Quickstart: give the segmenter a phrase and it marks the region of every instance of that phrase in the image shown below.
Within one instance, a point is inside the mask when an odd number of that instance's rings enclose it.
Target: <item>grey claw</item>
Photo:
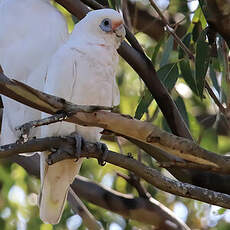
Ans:
[[[76,161],[79,159],[81,154],[83,145],[84,145],[85,141],[81,136],[75,133],[74,135],[73,133],[76,142],[75,147],[76,147],[76,151],[75,156],[76,154]]]
[[[100,153],[100,155],[98,159],[98,164],[102,166],[103,166],[107,163],[105,161],[107,157],[108,153],[108,148],[106,144],[98,142],[96,142],[97,147]]]
[[[51,165],[58,162],[62,160],[71,158],[72,152],[70,148],[69,149],[67,145],[65,146],[60,146],[57,150],[55,149],[54,148],[52,152],[51,150],[51,152],[48,156],[47,160],[46,161],[48,165]]]

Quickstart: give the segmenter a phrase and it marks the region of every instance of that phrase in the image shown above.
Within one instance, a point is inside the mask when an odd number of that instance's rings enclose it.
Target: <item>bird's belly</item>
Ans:
[[[77,71],[79,71],[77,75],[77,82],[75,87],[73,90],[73,96],[71,102],[76,103],[74,104],[89,105],[90,105],[112,106],[113,86],[115,75],[115,71],[108,69],[106,71],[100,68],[94,68],[94,71],[90,71],[89,69],[86,77],[85,73],[87,71],[83,70],[81,74],[81,69]]]

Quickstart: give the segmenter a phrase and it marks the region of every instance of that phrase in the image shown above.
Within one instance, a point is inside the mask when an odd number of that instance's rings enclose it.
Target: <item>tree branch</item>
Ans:
[[[119,114],[101,111],[90,113],[88,111],[91,111],[91,107],[84,110],[84,106],[78,106],[66,101],[63,99],[46,94],[36,90],[22,83],[13,80],[9,80],[6,76],[0,73],[0,93],[15,99],[20,102],[48,113],[54,114],[55,112],[62,111],[82,111],[87,111],[87,112],[78,112],[67,119],[66,121],[87,126],[97,126],[106,129],[123,136],[132,138],[139,141],[146,143],[183,159],[191,161],[200,164],[208,165],[222,169],[222,172],[229,173],[230,170],[229,157],[219,155],[201,148],[194,142],[184,138],[179,137],[161,130],[150,123],[128,118]]]
[[[128,175],[118,172],[116,172],[116,175],[124,179],[125,180],[132,186],[136,189],[140,197],[147,199],[150,199],[151,197],[151,196],[142,185],[140,182],[140,178],[135,175],[134,173],[130,173],[130,175]]]
[[[104,230],[104,228],[98,223],[94,217],[89,211],[82,201],[79,198],[74,191],[70,185],[70,187],[69,192],[67,198],[69,202],[71,207],[75,212],[81,216],[86,227],[90,230]]]
[[[72,185],[72,187],[75,191],[80,197],[89,201],[106,209],[119,214],[127,218],[131,218],[143,223],[154,225],[158,229],[170,230],[181,229],[189,229],[182,221],[177,218],[173,212],[153,198],[149,199],[139,198],[133,198],[133,196],[120,193],[111,189],[106,188],[103,186],[99,187],[96,183],[89,180],[80,176],[79,175]],[[166,220],[174,224],[170,225]]]
[[[134,48],[130,46],[124,41],[118,51],[120,55],[124,58],[143,80],[153,96],[157,102],[169,125],[173,133],[179,136],[188,137],[186,138],[193,139],[185,123],[174,102],[166,89],[158,78],[152,63],[145,54],[138,51]],[[74,15],[80,19],[84,16],[87,11],[89,11],[87,7],[79,0],[74,1],[72,0],[55,0],[60,4],[68,10]],[[134,43],[134,47],[136,46]]]
[[[230,208],[230,196],[226,194],[216,192],[188,184],[173,180],[162,175],[156,170],[147,166],[140,162],[134,159],[127,156],[110,151],[108,151],[105,161],[109,163],[113,164],[131,171],[136,175],[142,178],[154,186],[164,191],[180,196],[194,199],[226,208]],[[24,152],[29,152],[44,151],[45,145],[47,150],[57,148],[62,145],[68,146],[68,154],[57,155],[53,153],[49,155],[49,162],[51,158],[52,163],[65,159],[70,159],[75,158],[75,141],[73,137],[57,138],[53,137],[51,138],[43,138],[35,140],[31,140],[24,144],[14,144],[6,147],[2,146],[0,151],[4,154],[3,148],[6,148],[12,153],[16,154]],[[100,154],[98,150],[97,144],[88,142],[83,145],[81,157],[87,157],[99,158]],[[54,141],[54,144],[51,142]]]
[[[133,198],[133,196],[120,193],[111,189],[106,188],[91,181],[78,175],[71,186],[74,191],[80,198],[88,201],[94,204],[106,209],[119,214],[127,218],[133,219],[143,223],[153,225],[157,228],[167,230],[173,230],[177,229],[182,230],[190,230],[181,220],[177,218],[173,212],[163,205],[157,201],[153,199],[149,200],[141,198]],[[33,155],[35,156],[27,157],[16,155],[10,158],[10,160],[17,163],[26,169],[29,174],[39,177],[39,154]]]
[[[202,9],[207,21],[211,27],[215,29],[224,39],[227,43],[230,49],[230,26],[229,28],[230,20],[230,14],[229,1],[227,0],[217,1],[219,0],[199,0],[200,4],[202,7]]]
[[[122,55],[134,69],[139,74],[142,79],[145,79],[145,83],[148,84],[148,88],[154,87],[151,91],[156,100],[159,105],[161,105],[161,109],[164,115],[168,120],[169,125],[175,134],[185,137],[191,137],[184,128],[183,121],[178,113],[177,107],[174,112],[175,106],[170,97],[168,99],[168,93],[161,89],[161,84],[159,88],[158,82],[155,78],[154,70],[151,63],[139,54],[135,52],[135,50],[125,44],[119,49]],[[170,169],[178,178],[184,181],[188,181],[194,184],[212,189],[216,191],[221,191],[226,193],[230,193],[230,186],[224,181],[228,181],[230,177],[226,175],[221,175],[214,173],[205,172],[197,170],[196,171],[190,170],[178,170]],[[78,0],[56,0],[73,14],[79,18],[83,17],[86,12],[88,11],[87,7]],[[216,21],[216,31],[221,30],[226,27],[230,23],[225,23],[224,24],[222,20],[221,27],[219,22],[224,18],[220,15]],[[212,12],[211,7],[216,11],[218,9],[215,4],[216,1],[210,0],[208,6],[208,11]],[[154,152],[152,152],[152,146],[144,144],[146,150],[154,155]],[[225,39],[229,43],[230,40],[219,31]],[[215,15],[209,14],[211,15],[210,19],[212,20],[216,18]],[[142,142],[134,141],[139,144]],[[103,3],[103,0],[98,1]],[[205,0],[199,0],[203,2]],[[125,46],[125,49],[122,48]]]

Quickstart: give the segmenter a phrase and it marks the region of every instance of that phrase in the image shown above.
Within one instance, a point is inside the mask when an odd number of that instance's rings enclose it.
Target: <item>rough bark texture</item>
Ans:
[[[134,159],[128,156],[109,151],[106,158],[106,162],[113,164],[126,169],[132,172],[137,176],[143,179],[152,185],[164,191],[180,196],[194,199],[202,201],[211,204],[220,206],[226,208],[230,208],[230,196],[226,194],[216,192],[203,188],[195,186],[168,178],[164,176],[157,170],[149,167]],[[88,157],[99,158],[101,154],[98,154],[98,149],[96,144],[87,142],[83,147],[81,157]],[[74,148],[75,150],[75,142],[73,141],[69,146],[68,152],[72,151],[73,155],[75,153]],[[74,158],[74,155],[70,156],[69,154],[65,154],[65,159]],[[53,158],[54,160],[54,154],[52,154]]]
[[[71,108],[77,108],[73,105],[60,98],[55,97],[47,95],[41,92],[35,90],[19,82],[10,80],[5,76],[1,74],[0,77],[0,93],[10,96],[19,101],[26,104],[32,105],[36,108],[47,112],[52,114],[58,111],[63,110],[71,111]],[[154,127],[150,124],[141,122],[129,119],[127,117],[123,117],[118,114],[106,113],[101,111],[93,114],[97,114],[97,116],[87,113],[80,113],[79,114],[71,117],[71,121],[86,125],[98,125],[104,128],[108,128],[104,122],[110,120],[110,127],[112,131],[117,132],[121,134],[125,131],[125,135],[132,137],[137,140],[140,138],[132,135],[146,135],[141,132],[139,133],[135,131],[136,122],[139,124],[143,124],[143,126],[141,125],[140,131],[147,126],[147,132],[149,129],[149,127]],[[213,190],[218,191],[229,193],[229,187],[224,183],[223,183],[226,178],[221,175],[206,172],[207,176],[203,177],[203,173],[200,173],[200,171],[196,171],[186,179],[185,176],[182,176],[183,181],[194,182],[203,187],[210,188]],[[125,128],[127,124],[131,122],[130,130],[127,127],[127,132],[129,132],[134,129],[133,134],[129,134],[124,130],[119,126],[116,125],[122,123],[124,120]],[[216,161],[217,164],[222,165],[228,164],[228,158],[222,160],[220,156],[216,156],[221,159]],[[149,144],[146,139],[148,135],[153,131],[151,129],[147,135],[144,139],[144,144]],[[118,123],[116,119],[115,125],[111,125],[113,122],[113,115],[117,119],[118,117],[119,121]],[[221,179],[214,181],[212,184],[212,180],[206,178],[215,178]],[[157,154],[161,154],[161,150],[157,152],[158,147],[154,150]],[[32,101],[28,100],[28,96],[28,95],[32,94],[29,98],[33,98]],[[102,115],[101,123],[97,120],[100,119],[100,115]],[[185,140],[185,142],[189,142],[189,140]],[[222,183],[218,186],[215,186],[219,184],[217,183]],[[195,144],[192,142],[190,143],[193,145]],[[209,177],[210,175],[214,177]],[[143,138],[140,139],[143,141]],[[229,168],[227,165],[227,169]]]

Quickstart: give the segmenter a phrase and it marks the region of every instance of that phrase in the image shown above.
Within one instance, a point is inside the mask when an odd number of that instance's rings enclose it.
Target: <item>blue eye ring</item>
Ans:
[[[103,19],[100,25],[100,28],[105,32],[111,32],[112,30],[112,23],[110,19],[108,18],[104,18],[106,19]]]

